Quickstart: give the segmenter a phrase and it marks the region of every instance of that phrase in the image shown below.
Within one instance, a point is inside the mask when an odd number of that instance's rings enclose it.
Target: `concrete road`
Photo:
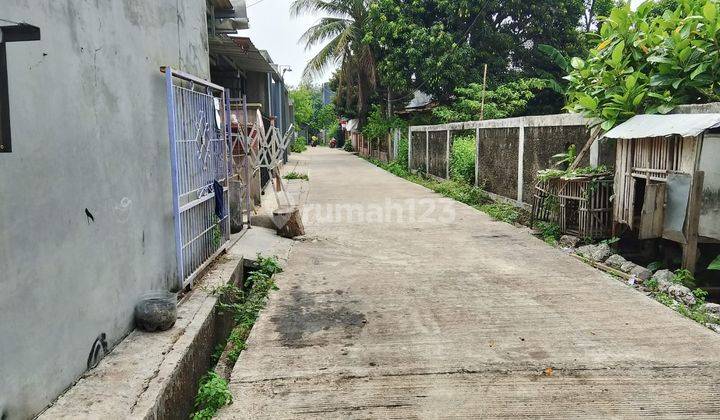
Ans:
[[[342,151],[312,149],[305,155],[309,160],[310,187],[305,211],[319,213],[318,208],[336,210],[334,217],[308,215],[308,239],[294,245],[284,273],[278,277],[279,288],[250,335],[248,346],[234,369],[231,386],[236,401],[220,413],[223,418],[437,418],[455,417],[494,418],[540,417],[591,418],[655,416],[676,418],[720,416],[720,337],[610,277],[579,262],[510,225],[493,221],[482,213],[403,180]],[[354,205],[355,214],[347,216],[347,204]],[[387,214],[378,218],[378,207]]]

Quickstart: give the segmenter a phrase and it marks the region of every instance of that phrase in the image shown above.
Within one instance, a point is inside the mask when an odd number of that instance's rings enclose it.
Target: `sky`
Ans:
[[[291,86],[296,86],[300,83],[305,64],[321,47],[309,51],[305,51],[304,45],[300,45],[298,41],[304,32],[320,18],[320,16],[303,15],[296,17],[291,17],[289,11],[291,0],[246,0],[250,29],[239,31],[241,36],[249,36],[257,48],[267,50],[275,63],[283,65],[290,65],[293,71],[285,73],[285,80]],[[331,71],[327,71],[323,77],[312,82],[320,83],[325,81],[329,78]]]
[[[239,31],[241,35],[250,37],[255,45],[260,49],[268,50],[274,62],[283,65],[290,65],[293,71],[285,73],[285,81],[292,86],[296,86],[300,83],[305,64],[321,47],[321,45],[310,51],[306,51],[303,45],[298,42],[305,30],[315,23],[321,16],[302,15],[297,17],[291,17],[289,11],[291,0],[247,0],[247,10],[250,21],[250,30]],[[328,80],[332,69],[328,69],[323,77],[313,81],[315,83],[321,83]],[[631,0],[634,8],[644,0]]]

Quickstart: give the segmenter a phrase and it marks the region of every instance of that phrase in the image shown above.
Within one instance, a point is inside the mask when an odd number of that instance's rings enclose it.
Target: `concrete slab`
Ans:
[[[297,418],[558,417],[716,417],[720,411],[720,336],[520,230],[463,205],[407,182],[342,151],[318,148],[309,150],[312,187],[305,208],[308,240],[296,243],[277,282],[279,286],[249,337],[248,346],[235,367],[230,385],[236,401],[221,411],[221,418]],[[329,208],[331,217],[317,210]]]
[[[112,350],[95,369],[89,371],[42,414],[40,419],[78,419],[131,418],[164,419],[188,418],[192,411],[198,382],[211,366],[210,358],[216,345],[226,338],[233,326],[230,314],[215,310],[218,298],[212,291],[219,286],[231,282],[236,284],[242,279],[244,259],[254,260],[257,254],[278,256],[282,260],[287,259],[293,241],[277,237],[273,229],[253,228],[232,239],[237,242],[221,255],[181,301],[178,307],[178,319],[173,329],[158,333],[134,331]]]

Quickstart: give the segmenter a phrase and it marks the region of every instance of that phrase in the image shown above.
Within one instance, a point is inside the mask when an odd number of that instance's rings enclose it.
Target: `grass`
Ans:
[[[485,191],[462,180],[445,180],[441,181],[424,175],[420,173],[414,174],[397,161],[386,163],[373,158],[365,158],[371,163],[397,176],[425,187],[444,196],[466,204],[486,213],[494,219],[512,224],[529,224],[530,214],[525,210],[508,203],[494,202]]]
[[[295,172],[291,172],[287,174],[282,178],[289,180],[302,180],[309,181],[309,176],[306,174],[299,173]]]
[[[247,283],[250,290],[246,293],[235,285],[229,284],[216,288],[213,293],[219,296],[218,301],[218,309],[222,311],[229,311],[232,315],[236,325],[231,332],[224,347],[218,346],[213,353],[212,358],[215,365],[220,358],[225,348],[229,347],[227,358],[229,364],[234,365],[242,352],[247,348],[246,343],[249,334],[261,311],[265,307],[270,292],[278,289],[272,277],[283,270],[275,257],[265,258],[258,255],[257,260],[257,269],[248,276]],[[201,379],[199,389],[195,401],[195,411],[192,416],[192,420],[204,420],[212,418],[221,407],[232,402],[232,396],[229,391],[227,381],[212,370]]]

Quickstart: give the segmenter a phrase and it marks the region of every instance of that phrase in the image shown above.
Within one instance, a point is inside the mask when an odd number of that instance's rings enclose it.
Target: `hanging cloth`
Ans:
[[[222,185],[215,179],[213,182],[213,188],[215,196],[215,214],[219,219],[223,219],[224,215],[224,193]]]

